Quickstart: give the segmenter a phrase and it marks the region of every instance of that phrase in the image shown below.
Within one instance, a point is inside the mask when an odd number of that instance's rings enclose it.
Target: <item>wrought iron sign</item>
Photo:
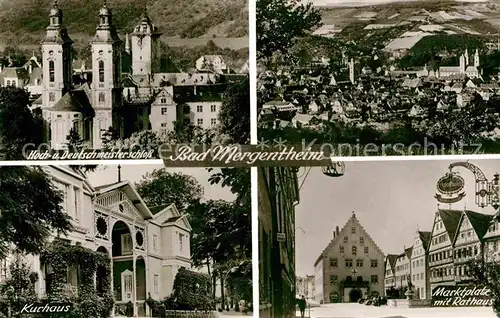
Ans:
[[[458,202],[465,197],[465,192],[461,192],[464,189],[465,183],[464,179],[456,172],[452,170],[457,167],[462,167],[472,172],[475,178],[475,202],[479,207],[483,208],[490,205],[496,210],[500,207],[500,201],[499,197],[500,187],[500,178],[498,174],[495,174],[493,180],[489,181],[481,170],[476,166],[468,162],[458,162],[450,164],[448,173],[437,181],[437,189],[439,193],[434,196],[440,203],[453,203]]]
[[[435,194],[435,197],[439,202],[451,204],[452,203],[458,202],[465,197],[465,192],[462,192],[465,186],[465,181],[458,173],[454,172],[449,172],[437,181],[437,190],[440,194]]]

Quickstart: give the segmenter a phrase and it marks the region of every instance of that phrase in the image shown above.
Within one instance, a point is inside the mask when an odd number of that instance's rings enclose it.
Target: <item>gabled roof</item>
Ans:
[[[476,233],[479,239],[482,239],[487,232],[489,227],[490,223],[494,216],[492,215],[488,215],[472,211],[466,210],[462,215],[460,221],[460,225],[466,215],[472,227]],[[456,230],[455,241],[458,236],[458,233],[460,229],[459,225]]]
[[[386,258],[386,263],[389,262],[389,266],[390,264],[392,270],[394,271],[395,266],[397,258],[398,258],[398,255],[394,254],[388,254]]]
[[[433,234],[429,231],[418,231],[420,238],[421,241],[425,251],[429,250],[428,249],[431,238],[431,234]]]
[[[50,110],[54,111],[67,112],[79,112],[85,115],[90,115],[94,112],[90,102],[89,98],[84,90],[74,90],[68,92],[58,101],[56,103]]]
[[[413,250],[413,245],[412,247],[406,248],[404,252],[404,253],[408,259],[411,259],[412,252]]]
[[[439,209],[438,213],[443,223],[447,233],[451,242],[453,242],[455,238],[455,235],[461,219],[463,211],[457,210],[443,210]]]
[[[114,190],[120,189],[125,192],[128,197],[133,204],[145,219],[149,219],[153,218],[153,215],[137,191],[133,184],[130,181],[126,180],[106,185],[103,185],[95,188],[98,194],[103,194],[107,192],[110,192]]]
[[[184,227],[189,231],[192,231],[192,228],[188,220],[185,215],[181,215],[181,214],[176,207],[174,203],[169,205],[163,205],[155,208],[155,210],[159,209],[160,207],[164,207],[158,211],[154,214],[153,219],[158,222],[163,226],[171,225],[175,225],[177,223],[182,219]]]

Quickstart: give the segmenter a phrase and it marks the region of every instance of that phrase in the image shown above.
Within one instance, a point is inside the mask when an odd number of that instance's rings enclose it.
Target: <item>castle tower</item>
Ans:
[[[470,65],[469,56],[468,48],[467,47],[464,54],[465,56],[465,65],[468,66]]]
[[[147,9],[145,8],[143,15],[139,24],[134,28],[134,32],[131,34],[132,54],[132,75],[148,75],[155,72],[155,65],[158,61],[158,51],[157,47],[159,38],[161,34],[151,21],[147,13]]]
[[[96,30],[96,33],[91,42],[92,52],[92,104],[95,111],[92,146],[100,149],[102,134],[111,127],[118,129],[117,124],[113,122],[112,110],[121,107],[122,95],[122,88],[120,83],[121,77],[121,46],[122,42],[118,36],[116,28],[113,24],[111,11],[105,2],[99,13],[99,24]]]
[[[478,49],[477,48],[474,56],[474,66],[477,68],[481,67],[480,66],[480,58]]]
[[[59,8],[56,0],[49,14],[50,23],[46,30],[46,35],[42,43],[43,82],[42,104],[44,108],[52,107],[71,88],[72,68],[71,47],[73,42],[68,35],[67,30],[63,25],[63,13]]]
[[[349,78],[352,84],[355,84],[355,78],[354,63],[354,59],[351,58],[349,65]]]
[[[131,54],[131,50],[130,43],[129,34],[127,33],[125,37],[125,52],[129,54]]]
[[[460,70],[460,74],[464,74],[466,69],[466,60],[465,55],[462,55],[460,58],[460,62],[459,66]]]

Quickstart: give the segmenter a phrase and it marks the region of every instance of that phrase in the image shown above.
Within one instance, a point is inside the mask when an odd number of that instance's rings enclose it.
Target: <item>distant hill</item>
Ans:
[[[108,5],[112,10],[115,24],[121,33],[131,32],[132,28],[136,25],[146,5],[149,15],[154,23],[166,36],[195,37],[205,36],[212,37],[242,37],[248,35],[248,12],[246,0],[109,0]],[[13,42],[17,44],[26,44],[36,42],[40,40],[48,23],[48,14],[53,4],[53,0],[24,0],[8,1],[2,0],[0,4],[0,42]],[[72,37],[84,39],[93,34],[98,23],[98,12],[104,1],[100,0],[59,0],[59,6],[64,12],[64,23]]]

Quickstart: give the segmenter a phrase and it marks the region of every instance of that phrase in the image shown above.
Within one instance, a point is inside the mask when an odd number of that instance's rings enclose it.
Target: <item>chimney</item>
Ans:
[[[121,165],[118,165],[118,182],[121,182]]]
[[[336,235],[336,231],[333,231],[333,237],[335,240]]]
[[[336,234],[338,237],[339,233],[339,228],[340,227],[336,226]]]

